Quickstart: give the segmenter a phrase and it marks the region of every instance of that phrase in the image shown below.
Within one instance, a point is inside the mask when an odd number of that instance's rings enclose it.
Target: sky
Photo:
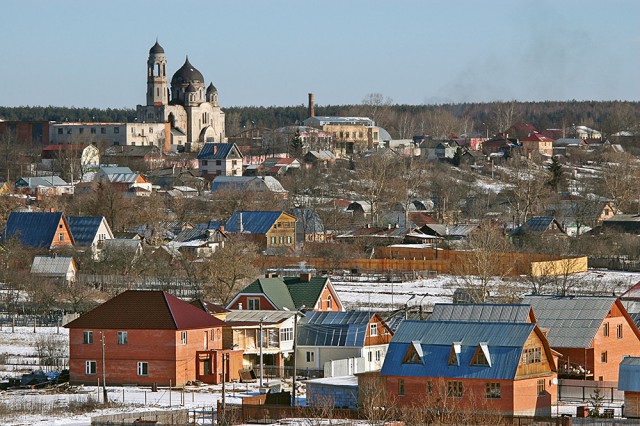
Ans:
[[[0,33],[0,106],[48,105],[86,107],[134,108],[145,101],[148,51],[158,38],[166,53],[169,78],[184,62],[186,56],[218,90],[220,106],[278,106],[306,104],[308,93],[313,92],[318,105],[358,104],[370,93],[380,93],[399,104],[432,104],[504,100],[533,101],[556,100],[640,100],[640,0],[292,0],[133,0],[4,0]]]

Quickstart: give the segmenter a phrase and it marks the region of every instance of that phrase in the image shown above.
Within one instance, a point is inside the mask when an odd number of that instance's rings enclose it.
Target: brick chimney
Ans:
[[[312,274],[310,273],[301,273],[300,276],[300,281],[303,282],[310,282]]]
[[[308,115],[310,118],[315,117],[314,100],[314,95],[313,93],[309,93],[308,96]]]

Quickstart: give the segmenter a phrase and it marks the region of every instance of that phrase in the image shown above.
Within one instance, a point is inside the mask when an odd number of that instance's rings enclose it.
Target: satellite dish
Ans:
[[[557,385],[558,383],[558,379],[554,377],[552,380],[553,385]]]

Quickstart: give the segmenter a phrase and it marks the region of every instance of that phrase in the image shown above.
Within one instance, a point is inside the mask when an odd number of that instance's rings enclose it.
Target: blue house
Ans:
[[[28,248],[44,248],[48,249],[65,246],[71,246],[75,243],[66,218],[61,212],[11,212],[1,239],[6,242],[13,238],[17,239],[22,245]]]

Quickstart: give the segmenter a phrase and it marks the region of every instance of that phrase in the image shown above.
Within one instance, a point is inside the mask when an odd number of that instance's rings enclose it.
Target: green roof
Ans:
[[[303,305],[310,309],[314,307],[328,281],[328,277],[314,277],[308,282],[303,281],[298,277],[279,277],[275,278],[262,278],[258,279],[249,285],[239,293],[247,293],[254,294],[261,293],[266,295],[279,310],[285,308],[290,310],[299,309]]]

